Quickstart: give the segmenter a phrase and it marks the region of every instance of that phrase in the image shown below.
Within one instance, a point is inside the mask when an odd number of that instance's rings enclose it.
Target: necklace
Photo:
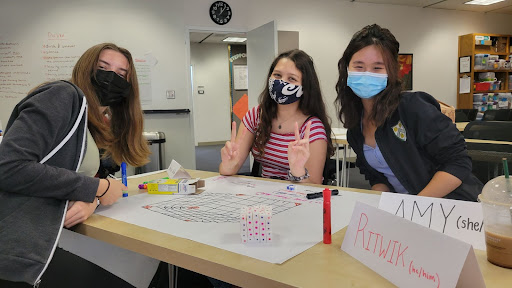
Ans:
[[[291,119],[294,115],[292,115],[289,117],[284,121],[279,124],[278,125],[278,129],[281,129],[282,128],[282,124],[286,123],[287,121]]]

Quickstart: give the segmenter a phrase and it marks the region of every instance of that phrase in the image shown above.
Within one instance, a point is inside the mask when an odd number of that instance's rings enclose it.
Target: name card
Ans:
[[[429,197],[424,197],[413,195],[394,193],[382,193],[379,205],[379,209],[383,210],[403,218],[471,244],[475,249],[486,250],[483,218],[481,203]]]
[[[471,245],[438,232],[357,201],[342,244],[341,249],[399,287],[486,287],[478,265],[474,251]]]

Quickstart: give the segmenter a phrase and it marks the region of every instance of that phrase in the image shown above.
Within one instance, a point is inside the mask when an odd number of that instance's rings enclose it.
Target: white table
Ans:
[[[251,288],[256,287],[280,288],[303,287],[396,287],[394,285],[374,271],[340,249],[346,231],[346,227],[332,235],[332,244],[326,245],[321,242],[292,258],[282,264],[274,264],[270,263],[201,243],[120,221],[104,216],[94,214],[83,223],[76,226],[73,230],[86,236],[112,244],[180,267],[243,287]],[[476,257],[487,287],[509,287],[512,282],[512,269],[507,269],[496,266],[487,261],[485,251],[475,250]],[[167,175],[163,172],[139,178],[128,179],[129,194],[134,195],[145,192],[136,188],[141,182],[158,179]],[[220,174],[211,172],[188,170],[191,176],[204,179]],[[344,188],[344,190],[363,193],[380,194],[378,191]],[[305,184],[321,188],[326,186],[310,184]],[[279,181],[281,180],[264,179],[268,181]]]

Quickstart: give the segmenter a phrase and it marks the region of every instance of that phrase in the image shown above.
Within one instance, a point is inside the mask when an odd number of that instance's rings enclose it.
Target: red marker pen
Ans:
[[[323,191],[323,243],[326,244],[331,244],[331,191],[327,188],[326,187]]]

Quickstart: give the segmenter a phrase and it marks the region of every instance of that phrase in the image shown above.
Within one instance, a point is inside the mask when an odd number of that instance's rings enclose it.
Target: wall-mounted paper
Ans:
[[[247,90],[248,88],[248,72],[247,65],[233,65],[233,73],[234,89],[237,90]]]
[[[470,93],[470,89],[471,79],[470,77],[464,76],[459,79],[460,83],[459,84],[459,93]]]
[[[159,62],[150,51],[142,57],[134,57],[134,65],[136,69],[138,82],[139,86],[139,90],[141,105],[146,107],[152,105],[152,90],[153,74],[154,66]]]

